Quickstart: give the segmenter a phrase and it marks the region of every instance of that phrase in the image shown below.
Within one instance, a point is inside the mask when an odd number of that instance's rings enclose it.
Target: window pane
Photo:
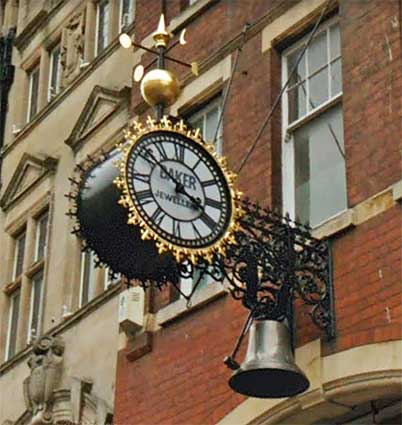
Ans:
[[[195,272],[194,277],[194,286],[199,281],[198,285],[197,286],[197,290],[199,290],[205,287],[210,283],[211,283],[212,279],[209,275],[205,273],[201,276],[201,271],[197,269]]]
[[[107,289],[108,289],[109,286],[116,284],[121,281],[121,275],[120,273],[116,273],[112,278],[110,275],[110,270],[111,269],[107,268],[105,270],[105,279],[104,284],[105,282],[104,288]]]
[[[13,279],[15,279],[20,275],[22,274],[23,270],[24,252],[25,248],[26,234],[24,231],[16,240],[15,250],[14,265],[14,272]]]
[[[121,0],[121,9],[120,26],[123,27],[124,25],[128,25],[132,22],[133,18],[134,12],[133,8],[135,0]]]
[[[60,92],[61,72],[61,63],[60,46],[59,46],[53,50],[51,56],[51,72],[49,90],[49,94],[48,98],[50,100],[56,95]]]
[[[342,64],[341,59],[338,59],[331,64],[331,96],[334,96],[338,94],[342,91]]]
[[[296,215],[301,221],[314,226],[344,210],[347,206],[346,189],[346,176],[345,163],[337,145],[337,140],[343,152],[344,150],[342,106],[337,106],[303,127],[294,132],[295,156],[295,193]]]
[[[203,123],[204,121],[202,117],[200,119],[193,121],[192,122],[191,117],[189,122],[190,122],[194,129],[200,129],[202,133],[203,138],[205,138],[204,134]]]
[[[46,212],[37,222],[36,245],[35,261],[41,260],[46,255],[47,241],[48,214]]]
[[[327,35],[326,30],[314,38],[310,45],[308,49],[308,56],[309,76],[315,72],[322,67],[328,63],[327,52]]]
[[[328,100],[328,66],[322,70],[309,79],[309,111],[317,107],[321,104]]]
[[[196,269],[193,274],[193,278],[182,278],[180,282],[180,289],[184,295],[189,296],[196,284],[197,285],[196,290],[197,291],[203,288],[212,282],[212,278],[207,274],[202,272],[198,269]]]
[[[101,53],[105,48],[108,44],[109,24],[109,2],[103,2],[98,5],[98,23],[97,46],[97,54]]]
[[[29,96],[28,117],[28,121],[31,121],[37,113],[38,109],[38,100],[39,78],[39,69],[35,69],[37,70],[32,71],[29,77]]]
[[[20,288],[13,293],[11,300],[9,322],[8,348],[7,353],[7,359],[11,358],[16,352],[17,332],[19,314],[20,292]]]
[[[335,59],[341,55],[341,49],[340,30],[339,25],[335,25],[330,28],[330,51],[331,59]]]
[[[34,338],[39,336],[41,332],[42,301],[43,279],[43,270],[36,275],[32,278],[31,299],[31,320],[28,338],[29,342]]]
[[[292,77],[289,83],[289,86],[292,86],[305,79],[306,75],[306,55],[304,54],[297,68],[296,73]],[[287,57],[287,74],[289,78],[293,69],[300,54],[304,47],[298,49]]]
[[[296,120],[302,117],[306,114],[306,86],[305,82],[293,88],[288,91],[288,95],[289,123],[291,123]]]
[[[189,123],[195,128],[199,128],[201,130],[203,138],[207,141],[212,142],[214,138],[219,118],[221,107],[221,99],[219,98],[208,103],[205,107],[198,111],[188,118]],[[223,126],[221,122],[216,143],[216,150],[218,154],[222,154],[222,134]]]
[[[205,131],[204,138],[208,141],[213,141],[216,131],[219,118],[219,108],[217,107],[207,113],[205,119],[206,120],[205,125]]]
[[[95,277],[96,277],[95,270],[95,266],[92,253],[82,253],[81,280],[81,305],[84,305],[90,301],[95,297],[96,284]]]

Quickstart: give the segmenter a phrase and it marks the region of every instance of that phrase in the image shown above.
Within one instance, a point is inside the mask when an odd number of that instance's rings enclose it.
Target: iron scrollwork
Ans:
[[[282,321],[286,319],[292,323],[292,306],[295,298],[301,298],[304,303],[310,307],[310,314],[314,323],[326,332],[328,338],[334,337],[334,315],[332,298],[331,263],[329,241],[316,239],[311,236],[309,228],[291,220],[288,216],[283,216],[276,212],[262,207],[245,199],[242,204],[245,213],[241,221],[241,230],[235,234],[237,244],[229,245],[225,255],[216,255],[212,264],[202,260],[195,266],[188,259],[177,264],[177,273],[180,279],[193,279],[193,288],[190,294],[182,294],[179,283],[173,285],[189,303],[196,289],[207,276],[217,282],[226,283],[234,299],[242,301],[243,305],[251,311],[254,319],[261,319]],[[161,290],[168,282],[142,282],[143,287],[152,283]]]

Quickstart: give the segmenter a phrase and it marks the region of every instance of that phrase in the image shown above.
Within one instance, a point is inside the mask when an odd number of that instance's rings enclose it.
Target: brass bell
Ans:
[[[235,391],[242,394],[253,397],[266,398],[280,398],[293,396],[305,391],[309,387],[310,383],[301,369],[295,364],[290,342],[289,329],[284,323],[270,320],[265,320],[259,321],[255,320],[251,326],[248,347],[245,361],[241,365],[233,374],[229,381],[230,387]]]

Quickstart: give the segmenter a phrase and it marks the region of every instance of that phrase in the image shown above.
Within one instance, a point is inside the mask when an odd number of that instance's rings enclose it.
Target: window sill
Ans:
[[[49,102],[41,109],[40,109],[32,120],[24,124],[18,134],[13,137],[15,138],[3,147],[0,152],[3,159],[23,140],[26,139],[29,134],[52,112],[57,110],[58,106],[81,84],[110,56],[121,46],[117,36],[103,51],[90,62],[87,67],[80,72],[69,84],[68,86],[64,88]],[[131,31],[133,26],[129,26],[128,30]]]
[[[393,199],[395,202],[399,202],[402,203],[402,180],[394,184],[394,185],[392,189]]]
[[[21,286],[22,279],[22,275],[19,276],[13,281],[5,285],[4,289],[3,290],[4,293],[9,296],[10,295]]]
[[[187,315],[196,310],[218,298],[220,298],[228,293],[222,284],[218,283],[212,283],[207,286],[194,293],[191,302],[191,307],[187,307],[187,301],[184,299],[180,299],[159,310],[156,316],[157,325],[164,326],[177,319]]]
[[[121,291],[121,285],[120,284],[110,288],[102,293],[85,305],[71,314],[61,318],[59,322],[42,334],[42,336],[47,335],[56,336],[62,334],[67,330],[77,324],[81,320],[102,306],[116,296]],[[32,351],[33,343],[28,344],[9,359],[2,363],[0,362],[0,377],[17,364],[24,360]]]
[[[169,26],[169,30],[175,33],[181,30],[188,25],[199,16],[206,12],[204,11],[220,0],[199,0],[194,3],[184,8],[180,15],[173,18]]]
[[[354,227],[355,225],[353,221],[353,209],[348,209],[333,217],[313,229],[312,234],[313,238],[322,239],[330,237]]]
[[[21,350],[17,352],[11,357],[8,359],[2,364],[0,364],[0,377],[6,373],[6,372],[17,364],[26,359],[29,354],[31,353],[32,349],[32,344],[28,344],[30,345],[27,345]]]
[[[40,259],[40,260],[35,261],[30,267],[26,273],[27,277],[31,279],[37,272],[44,268],[44,259]]]

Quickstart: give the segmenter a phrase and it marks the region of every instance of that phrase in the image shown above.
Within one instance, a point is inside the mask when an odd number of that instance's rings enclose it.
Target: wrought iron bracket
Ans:
[[[310,315],[314,324],[324,331],[329,339],[335,338],[335,322],[332,281],[332,268],[331,251],[329,241],[316,239],[311,236],[311,229],[277,213],[246,200],[243,204],[245,214],[241,221],[241,230],[235,234],[237,244],[231,245],[225,255],[216,256],[212,264],[202,261],[195,265],[188,260],[177,264],[177,272],[180,278],[186,279],[192,278],[194,282],[192,292],[187,295],[181,292],[179,284],[174,285],[190,305],[192,296],[198,287],[207,276],[226,285],[234,298],[241,301],[246,308],[250,310],[252,318],[292,322],[293,303],[296,298],[300,298],[310,309]],[[160,289],[169,282],[142,282],[145,287],[153,284]]]

